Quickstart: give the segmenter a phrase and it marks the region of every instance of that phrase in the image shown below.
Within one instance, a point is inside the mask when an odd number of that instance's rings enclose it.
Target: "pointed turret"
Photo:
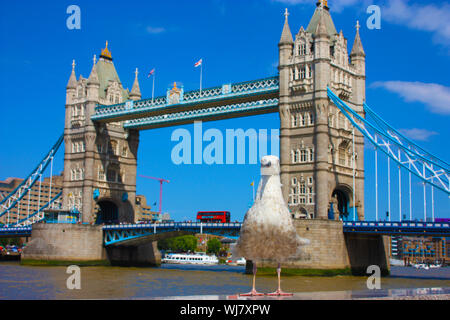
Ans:
[[[286,7],[285,16],[285,21],[279,45],[280,44],[292,44],[294,43],[291,31],[289,26],[288,19],[289,13],[287,8]]]
[[[131,91],[129,95],[129,98],[132,100],[140,100],[141,98],[141,93],[138,78],[138,69],[136,68],[135,74],[135,78],[133,86]]]
[[[357,30],[356,33],[355,39],[351,53],[351,57],[365,57],[365,53],[363,47],[360,37],[359,31],[360,27],[359,21],[357,21],[356,30]]]
[[[77,84],[76,76],[75,71],[75,60],[73,60],[72,67],[72,71],[66,88],[69,89],[75,89]]]
[[[96,55],[94,55],[93,62],[94,62],[93,65],[90,76],[89,76],[87,84],[90,86],[91,85],[95,85],[99,86],[100,82],[99,81],[97,70],[96,61]]]
[[[330,38],[330,36],[327,30],[327,24],[325,19],[325,15],[323,7],[320,7],[319,18],[318,24],[317,24],[314,35],[315,35],[316,38],[323,37]]]

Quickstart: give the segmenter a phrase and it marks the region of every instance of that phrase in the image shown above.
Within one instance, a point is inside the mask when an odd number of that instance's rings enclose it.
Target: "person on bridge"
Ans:
[[[299,237],[293,224],[289,210],[283,198],[281,187],[280,174],[280,162],[278,158],[274,156],[264,156],[261,161],[261,179],[259,184],[256,198],[254,204],[248,211],[245,216],[238,241],[235,248],[235,254],[253,262],[253,286],[252,291],[246,294],[241,294],[241,296],[253,296],[264,295],[257,292],[255,288],[255,281],[257,269],[256,265],[263,260],[270,260],[278,262],[277,275],[278,273],[278,289],[273,293],[267,294],[277,296],[292,295],[281,290],[281,262],[287,259],[300,256],[302,246],[309,244],[309,240],[305,239]]]

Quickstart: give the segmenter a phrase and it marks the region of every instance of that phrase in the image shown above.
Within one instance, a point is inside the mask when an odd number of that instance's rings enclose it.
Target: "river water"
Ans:
[[[252,276],[244,274],[244,267],[238,267],[222,265],[212,266],[164,265],[159,268],[90,267],[81,267],[81,290],[69,290],[66,286],[67,279],[70,275],[66,273],[66,267],[40,267],[22,266],[17,262],[0,262],[0,299],[134,299],[157,298],[180,296],[219,295],[232,295],[250,291]],[[450,287],[450,267],[431,270],[419,270],[402,267],[392,267],[392,275],[381,280],[382,289]],[[320,277],[290,276],[282,278],[282,288],[288,292],[350,291],[367,290],[366,282],[368,278],[348,276]],[[262,276],[257,278],[257,290],[264,292],[271,292],[275,290],[277,284],[275,276]]]

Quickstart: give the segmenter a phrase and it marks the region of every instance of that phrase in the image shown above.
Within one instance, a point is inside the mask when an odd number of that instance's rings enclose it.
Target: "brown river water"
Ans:
[[[181,296],[218,295],[231,295],[250,291],[252,276],[244,274],[244,267],[236,267],[223,265],[211,266],[165,265],[159,268],[90,267],[81,267],[81,290],[68,290],[66,284],[67,279],[70,275],[66,273],[66,267],[38,267],[22,266],[17,262],[0,262],[0,299],[135,299],[158,298]],[[412,268],[398,267],[393,267],[391,276],[381,279],[381,289],[424,288],[450,287],[450,267],[431,270],[417,270]],[[285,292],[351,291],[367,290],[366,282],[368,278],[348,276],[320,277],[291,276],[282,278],[282,286]],[[262,276],[257,278],[257,290],[264,292],[271,292],[276,289],[277,281],[275,276]]]

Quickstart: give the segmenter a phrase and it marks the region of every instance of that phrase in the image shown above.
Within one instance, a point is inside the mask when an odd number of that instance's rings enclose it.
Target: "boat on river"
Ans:
[[[214,255],[208,255],[204,253],[187,254],[177,253],[169,253],[164,256],[161,260],[162,263],[175,264],[185,264],[208,265],[215,265],[219,263],[218,258]]]

